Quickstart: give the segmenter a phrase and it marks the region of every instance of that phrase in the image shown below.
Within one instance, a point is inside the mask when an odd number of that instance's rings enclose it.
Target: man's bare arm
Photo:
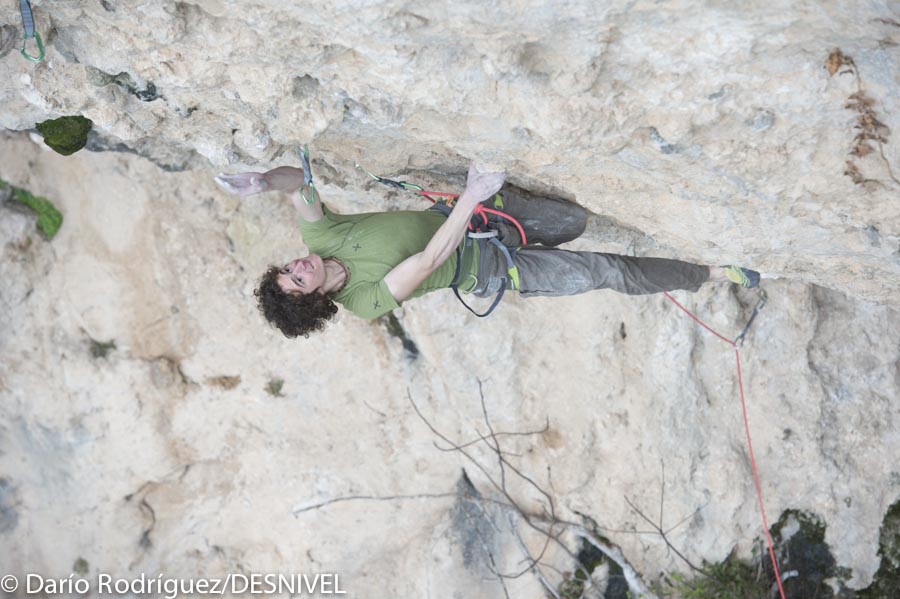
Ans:
[[[301,191],[306,198],[310,198],[310,188],[304,185],[303,170],[294,167],[284,166],[267,171],[264,175],[270,190],[276,190],[292,192],[291,198],[302,219],[309,222],[319,221],[323,216],[322,204],[318,192],[314,190],[312,196],[314,200],[312,204],[307,204],[301,195]]]
[[[505,179],[505,173],[479,173],[473,161],[470,165],[466,188],[458,199],[453,210],[422,251],[409,257],[391,270],[384,279],[390,293],[399,302],[409,297],[421,283],[444,263],[459,245],[476,206],[481,202],[490,198],[499,190]]]
[[[309,187],[301,185],[300,189],[292,195],[292,202],[303,220],[309,222],[315,222],[323,218],[324,215],[320,196],[317,189],[313,187],[312,192],[312,196],[314,200],[312,204],[307,204],[303,197],[309,198],[311,192]],[[301,191],[303,195],[301,198]]]
[[[308,205],[301,196],[301,191],[308,199],[310,195],[309,188],[304,185],[304,172],[300,169],[288,166],[281,166],[263,173],[255,172],[232,174],[221,173],[215,177],[215,181],[228,192],[242,197],[269,191],[281,191],[291,193],[293,202],[303,219],[310,222],[319,221],[323,216],[321,200],[317,192],[313,195],[314,201]]]

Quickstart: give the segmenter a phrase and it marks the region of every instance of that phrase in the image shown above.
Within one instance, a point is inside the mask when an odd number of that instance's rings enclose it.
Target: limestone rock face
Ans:
[[[82,0],[34,3],[35,18],[48,52],[37,66],[17,55],[19,16],[10,2],[0,13],[0,178],[55,201],[67,220],[49,244],[34,233],[32,217],[3,203],[0,214],[0,569],[65,577],[82,557],[92,573],[216,576],[229,572],[339,572],[351,596],[499,596],[494,571],[521,570],[521,552],[499,512],[474,513],[460,488],[495,494],[484,475],[458,453],[440,451],[413,406],[455,440],[465,442],[485,433],[481,399],[497,430],[543,432],[503,440],[515,463],[554,495],[561,517],[587,514],[615,531],[645,528],[629,502],[655,516],[664,492],[664,523],[673,524],[699,510],[670,536],[694,561],[719,561],[734,548],[748,556],[761,528],[743,434],[732,349],[700,329],[663,297],[621,297],[607,292],[565,299],[507,299],[492,318],[478,322],[442,292],[411,302],[397,313],[407,350],[383,321],[365,322],[345,313],[322,336],[291,342],[268,329],[254,309],[253,287],[263,267],[304,254],[288,197],[274,193],[238,200],[212,185],[213,174],[296,164],[295,147],[309,142],[321,195],[339,212],[422,207],[418,200],[375,185],[353,165],[458,192],[470,158],[506,172],[512,185],[574,201],[594,212],[588,233],[570,247],[673,257],[706,264],[740,263],[764,271],[769,299],[741,353],[751,426],[770,521],[788,507],[813,511],[828,523],[826,538],[854,588],[866,585],[878,566],[877,533],[884,511],[900,494],[900,366],[900,14],[892,3],[671,2],[469,3]],[[677,298],[729,337],[740,331],[757,299],[753,292],[712,285]],[[95,123],[86,151],[63,159],[28,139],[35,122],[81,114]],[[658,538],[609,533],[646,579],[685,567]],[[544,597],[540,582],[530,574],[507,582],[516,597]],[[496,461],[483,446],[474,453],[495,474]],[[542,501],[526,485],[515,489],[534,507]],[[304,508],[339,497],[360,497],[308,511]],[[564,554],[547,554],[549,562],[571,569]]]

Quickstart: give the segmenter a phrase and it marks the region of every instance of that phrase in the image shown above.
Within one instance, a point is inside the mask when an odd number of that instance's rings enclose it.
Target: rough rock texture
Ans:
[[[226,572],[338,571],[353,596],[498,596],[499,588],[484,565],[486,546],[507,572],[522,566],[498,514],[476,515],[456,498],[463,466],[481,494],[491,493],[482,475],[457,454],[440,452],[407,398],[457,440],[471,439],[482,426],[478,378],[494,423],[500,430],[550,430],[507,441],[520,466],[553,492],[565,517],[577,510],[616,530],[645,526],[624,499],[657,514],[665,463],[665,522],[671,524],[705,506],[670,537],[692,560],[720,560],[735,546],[745,555],[761,531],[742,432],[732,352],[660,297],[630,298],[603,293],[557,300],[511,298],[486,322],[474,322],[447,293],[430,295],[399,311],[398,320],[420,354],[413,360],[385,324],[343,315],[326,335],[292,343],[267,330],[252,306],[253,281],[264,265],[303,253],[289,201],[278,194],[236,200],[211,185],[211,174],[292,163],[295,144],[309,142],[323,195],[341,212],[419,206],[416,200],[370,184],[353,163],[452,189],[472,157],[508,171],[512,184],[579,202],[599,215],[578,247],[674,256],[704,263],[748,263],[780,279],[765,282],[770,298],[742,354],[754,438],[770,520],[789,507],[817,513],[828,523],[826,539],[856,588],[867,584],[877,567],[878,528],[886,508],[900,495],[898,399],[900,395],[900,181],[900,14],[892,3],[718,3],[585,2],[562,11],[543,3],[460,4],[224,2],[35,2],[35,15],[49,53],[38,67],[18,57],[5,24],[0,31],[0,126],[22,132],[47,119],[79,113],[95,122],[88,148],[141,154],[81,152],[66,159],[41,149],[20,132],[0,136],[0,178],[56,201],[67,221],[51,244],[36,238],[32,216],[0,205],[0,569],[66,577],[79,557],[95,572],[214,575]],[[737,333],[756,299],[753,293],[711,286],[681,299],[722,332]],[[657,537],[609,533],[645,577],[684,567]],[[348,502],[294,514],[314,502],[347,495],[387,496],[444,493],[452,497]],[[543,596],[536,579],[526,576],[508,582],[517,597]],[[0,22],[18,25],[14,6],[2,6]],[[275,378],[284,380],[282,397],[264,391]],[[116,342],[104,357],[97,343]]]

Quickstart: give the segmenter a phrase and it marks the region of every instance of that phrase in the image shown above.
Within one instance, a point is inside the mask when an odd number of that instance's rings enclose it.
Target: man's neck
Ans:
[[[343,288],[347,280],[348,274],[343,264],[334,258],[328,258],[322,261],[326,275],[326,279],[323,285],[322,293],[328,294],[336,292]]]

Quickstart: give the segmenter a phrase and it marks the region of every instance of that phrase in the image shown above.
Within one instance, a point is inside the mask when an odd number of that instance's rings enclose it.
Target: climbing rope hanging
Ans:
[[[733,342],[707,325],[671,296],[668,292],[664,292],[665,297],[671,301],[697,323],[723,341],[734,347],[740,396],[745,433],[756,492],[768,550],[781,599],[785,599],[785,595],[766,516],[758,472],[753,450],[745,397],[742,382],[742,374],[739,350],[748,331],[756,316],[766,303],[767,297],[764,291],[759,289],[760,298],[744,328]]]
[[[753,449],[742,379],[742,374],[739,351],[749,330],[759,312],[766,304],[767,296],[764,290],[759,289],[759,299],[743,329],[733,341],[711,328],[671,296],[668,292],[664,292],[665,297],[672,302],[699,325],[729,345],[734,349],[745,433],[759,508],[770,558],[781,599],[786,599],[770,533],[763,500],[760,482]],[[420,186],[403,181],[396,181],[376,175],[356,163],[356,167],[380,183],[400,189],[416,193],[436,203],[432,195],[448,197],[448,204],[457,198],[458,194],[427,191]],[[475,215],[481,215],[487,223],[486,213],[500,214],[512,221],[519,230],[525,246],[525,235],[519,223],[511,217],[479,205],[480,210],[476,210]]]
[[[45,52],[40,34],[36,30],[33,12],[29,0],[20,0],[20,11],[23,24],[24,36],[21,51],[22,56],[28,60],[38,63],[44,59]],[[34,37],[38,52],[37,56],[29,54],[26,48],[28,40]]]

